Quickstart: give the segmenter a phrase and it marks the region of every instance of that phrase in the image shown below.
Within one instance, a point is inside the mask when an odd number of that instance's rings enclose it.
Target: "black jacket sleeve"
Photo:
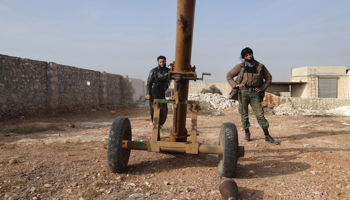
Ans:
[[[154,75],[154,70],[151,70],[149,74],[147,82],[147,85],[146,89],[147,87],[146,95],[150,95],[150,94],[152,87],[153,84],[155,80]]]

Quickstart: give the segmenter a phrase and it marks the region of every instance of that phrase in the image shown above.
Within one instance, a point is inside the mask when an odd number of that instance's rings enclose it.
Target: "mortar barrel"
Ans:
[[[193,30],[194,22],[195,4],[196,0],[178,0],[177,11],[176,39],[175,63],[174,70],[176,72],[189,72],[191,69],[191,56],[192,48]],[[180,104],[176,110],[174,122],[173,127],[176,132],[172,131],[171,133],[170,140],[172,142],[186,142],[187,138],[185,135],[187,135],[186,130],[186,120],[187,104]],[[189,80],[179,78],[175,80],[175,84],[178,84],[179,99],[183,100],[187,100],[188,96]]]

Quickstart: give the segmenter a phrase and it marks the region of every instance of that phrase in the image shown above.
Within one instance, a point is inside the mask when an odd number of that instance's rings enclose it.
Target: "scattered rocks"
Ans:
[[[136,199],[141,198],[144,196],[142,193],[133,193],[135,194],[131,194],[129,197],[130,200],[132,199]]]
[[[186,192],[194,192],[195,191],[195,187],[193,186],[189,186],[186,188]]]
[[[67,127],[68,122],[76,124],[76,128],[60,134],[41,134],[37,143],[19,143],[22,137],[28,137],[18,134],[14,135],[16,144],[12,143],[4,145],[0,144],[1,157],[0,164],[0,199],[92,199],[179,199],[222,199],[218,190],[218,185],[222,179],[217,173],[216,163],[217,156],[202,154],[195,156],[184,154],[161,154],[142,151],[133,151],[131,163],[126,173],[120,174],[111,173],[106,164],[106,153],[102,146],[106,138],[107,130],[103,130],[103,134],[99,134],[100,130],[79,130],[84,128],[81,122],[67,120],[63,126]],[[278,138],[285,140],[285,146],[276,147],[265,144],[262,133],[257,131],[252,142],[242,142],[246,148],[247,152],[246,157],[239,160],[237,169],[239,174],[238,182],[240,199],[343,199],[348,197],[350,193],[350,169],[348,165],[349,158],[347,150],[349,143],[346,126],[340,124],[348,119],[341,118],[320,118],[314,118],[269,116],[271,121],[278,120],[281,124],[274,126],[271,132]],[[239,122],[240,116],[228,116],[214,117],[214,113],[231,113],[212,108],[209,112],[213,117],[201,116],[209,120],[199,126],[209,129],[202,129],[198,140],[206,144],[216,144],[218,129],[215,125],[232,119]],[[149,121],[136,119],[133,123],[133,134],[141,139],[146,139],[142,134],[149,136]],[[68,141],[68,144],[48,143],[49,139],[55,140],[60,139]],[[9,165],[9,159],[16,159],[21,164]],[[251,128],[258,130],[258,125],[254,121]],[[242,128],[238,126],[239,134],[244,133]],[[81,139],[95,141],[88,144]],[[93,137],[101,137],[101,140],[92,140]],[[283,123],[285,119],[291,120],[287,123]],[[4,140],[12,139],[1,136]],[[102,125],[93,124],[95,128]],[[340,137],[327,137],[333,135]],[[143,132],[143,127],[148,130]]]
[[[286,103],[280,105],[274,108],[274,114],[277,115],[325,115],[325,112],[323,111],[318,110],[314,110],[300,109],[294,108],[291,102],[292,101],[286,101]]]
[[[223,110],[231,107],[235,105],[235,100],[229,99],[223,96],[223,95],[207,93],[203,93],[205,94],[189,94],[189,95],[188,99],[191,100],[199,101],[201,108],[201,109],[208,110]]]

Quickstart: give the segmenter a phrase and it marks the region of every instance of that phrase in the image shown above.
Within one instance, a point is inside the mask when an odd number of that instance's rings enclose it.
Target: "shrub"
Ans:
[[[218,88],[214,85],[212,85],[208,88],[210,89],[207,89],[203,88],[201,92],[202,93],[210,93],[215,94],[216,93],[222,95],[222,93],[219,88]]]

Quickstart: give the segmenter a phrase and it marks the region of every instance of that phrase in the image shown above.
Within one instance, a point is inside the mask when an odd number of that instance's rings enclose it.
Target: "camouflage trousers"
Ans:
[[[247,130],[250,126],[249,118],[248,105],[250,105],[254,113],[259,124],[262,129],[266,129],[270,126],[269,125],[268,121],[265,119],[264,115],[264,111],[261,105],[261,104],[258,93],[257,92],[243,89],[244,90],[239,91],[238,94],[239,108],[239,112],[241,115],[242,128]]]

